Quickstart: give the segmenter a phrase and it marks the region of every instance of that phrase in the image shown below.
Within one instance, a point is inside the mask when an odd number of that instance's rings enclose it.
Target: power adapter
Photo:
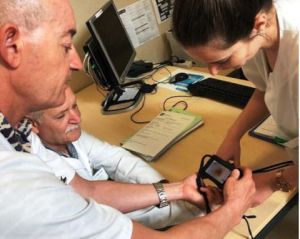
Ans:
[[[183,61],[174,62],[173,65],[178,67],[185,68],[191,68],[193,66],[193,62],[188,60],[181,60]]]
[[[153,69],[153,63],[151,62],[146,62],[142,60],[138,60],[138,61],[133,62],[132,66],[131,66],[129,71],[128,72],[127,76],[132,77],[136,77],[144,73],[151,72]]]
[[[141,92],[146,93],[150,93],[156,89],[157,85],[158,84],[151,84],[153,85],[147,84],[144,83],[144,85],[143,83],[140,89]]]

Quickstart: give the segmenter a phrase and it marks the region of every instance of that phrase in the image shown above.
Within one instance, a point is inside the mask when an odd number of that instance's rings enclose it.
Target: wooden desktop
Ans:
[[[149,163],[156,169],[166,178],[172,181],[181,179],[196,172],[199,167],[201,158],[206,154],[213,154],[221,143],[228,129],[240,113],[241,109],[211,100],[199,97],[185,97],[168,100],[167,107],[171,107],[176,101],[183,100],[188,103],[188,110],[203,117],[205,124],[181,140],[172,147],[156,161]],[[104,97],[94,84],[82,90],[76,94],[79,107],[82,114],[82,126],[84,130],[99,138],[112,144],[118,145],[145,125],[131,122],[130,117],[141,105],[136,109],[125,113],[110,115],[103,115],[101,112],[101,103]],[[249,167],[255,169],[282,161],[288,160],[285,150],[282,147],[245,135],[241,142],[242,151],[241,158],[241,164]],[[252,231],[254,236],[258,235],[264,228],[289,201],[296,195],[297,191],[295,190],[289,193],[276,192],[265,202],[261,205],[247,211],[247,215],[256,215],[258,218],[249,220]],[[166,98],[176,95],[188,95],[183,92],[174,91],[160,87],[159,86],[156,94],[147,94],[145,100],[145,104],[141,111],[134,118],[138,121],[150,121],[163,110],[163,103]],[[243,221],[226,235],[225,239],[246,238],[249,236],[245,221]],[[217,78],[246,85],[251,85],[250,82],[222,76],[215,76]],[[154,80],[159,80],[165,78],[169,73],[165,70],[161,70],[153,76]],[[169,68],[171,72],[175,68]]]

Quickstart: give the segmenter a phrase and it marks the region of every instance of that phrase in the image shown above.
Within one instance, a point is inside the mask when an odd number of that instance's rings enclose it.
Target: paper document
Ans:
[[[188,133],[203,124],[203,121],[201,117],[185,113],[181,111],[164,111],[157,116],[149,123],[143,128],[130,138],[121,146],[133,152],[138,154],[146,160],[150,161],[156,158],[160,155],[168,148]]]
[[[158,36],[160,34],[153,10],[151,4],[151,0],[140,0],[142,1],[137,1],[131,4],[125,8],[120,10],[119,13],[121,19],[124,25],[133,45],[135,48]]]

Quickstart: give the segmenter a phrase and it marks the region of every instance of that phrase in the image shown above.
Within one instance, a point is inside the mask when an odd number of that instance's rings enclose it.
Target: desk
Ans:
[[[181,179],[196,172],[199,166],[201,157],[206,154],[213,154],[221,143],[228,129],[237,117],[241,111],[240,109],[211,100],[199,97],[183,98],[188,104],[188,110],[203,117],[204,121],[204,125],[190,134],[172,147],[156,161],[150,163],[152,166],[168,179],[172,181]],[[132,135],[144,125],[130,122],[130,116],[135,110],[129,112],[112,115],[102,115],[100,105],[104,98],[97,90],[94,84],[77,93],[78,104],[82,114],[82,128],[91,134],[112,144],[118,145],[125,139]],[[287,156],[283,148],[255,138],[245,135],[241,142],[242,149],[241,164],[254,169],[269,165],[276,162],[287,160]],[[249,219],[251,227],[254,236],[258,234],[269,222],[292,198],[296,194],[296,190],[290,193],[275,192],[266,202],[259,206],[248,211],[247,215],[256,215],[257,219]],[[146,95],[145,105],[141,112],[136,115],[135,119],[141,121],[147,121],[152,119],[162,111],[163,102],[167,97],[175,95],[182,95],[186,94],[159,87],[157,93],[152,95]],[[246,223],[242,220],[240,224],[227,234],[226,239],[247,238],[248,234]],[[217,76],[217,78],[247,85],[252,83],[222,76]],[[155,74],[155,79],[161,79],[168,73],[163,70]],[[178,101],[178,99],[169,102],[169,106]],[[175,69],[170,68],[171,71]]]

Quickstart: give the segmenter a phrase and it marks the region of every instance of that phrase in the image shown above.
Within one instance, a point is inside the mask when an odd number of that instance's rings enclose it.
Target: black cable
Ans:
[[[151,78],[151,80],[155,82],[157,84],[168,83],[170,78],[172,77],[172,73],[170,71],[166,66],[165,64],[160,65],[160,63],[158,66],[154,67],[152,72],[151,73],[146,75],[143,77],[139,78],[140,81],[144,81]],[[166,80],[162,81],[158,81],[153,78],[154,74],[158,72],[158,71],[163,68],[167,71],[169,76],[168,76]],[[136,78],[131,78],[134,79]]]
[[[130,116],[130,120],[135,123],[138,124],[145,124],[151,122],[149,121],[138,121],[134,119],[134,115],[135,116],[143,109],[145,102],[145,94],[143,97],[143,101],[141,107]],[[163,110],[166,111],[166,105],[167,101],[173,98],[188,97],[192,97],[194,96],[186,95],[178,95],[176,96],[172,96],[165,99],[163,103]],[[188,107],[188,103],[182,100],[177,102],[170,108],[172,108],[176,106],[181,103],[185,104],[184,105],[183,110],[186,110]],[[156,87],[152,93],[153,94],[155,94],[157,91]]]
[[[206,210],[206,214],[210,213],[211,211],[211,209],[209,205],[209,201],[206,193],[201,191],[200,190],[201,187],[206,187],[206,186],[201,176],[201,171],[203,167],[204,163],[204,159],[208,156],[210,155],[205,155],[204,157],[203,155],[201,162],[200,161],[200,166],[198,171],[196,179],[197,189],[199,193],[203,196]]]
[[[153,76],[159,69],[164,68],[168,71],[169,75],[171,76],[171,72],[164,66],[166,65],[159,65],[154,68],[154,72],[151,72],[153,73],[141,79],[143,80],[147,79],[151,77],[154,82],[156,82],[154,90],[150,93],[155,94],[157,91],[157,85],[164,82],[165,81],[162,81],[160,82],[153,79]],[[141,107],[130,116],[130,120],[135,123],[138,124],[145,124],[151,122],[149,121],[138,121],[134,119],[134,115],[135,116],[143,109],[145,102],[145,94],[143,97],[143,101]],[[168,81],[169,79],[170,77],[168,77]],[[148,91],[147,93],[149,93]]]
[[[133,117],[143,109],[145,103],[145,99],[146,97],[147,96],[143,95],[143,99],[141,107],[130,116],[130,120],[133,122],[137,124],[145,124],[151,122],[149,121],[136,121]]]
[[[172,76],[172,75],[171,71],[167,68],[168,64],[166,63],[169,61],[165,61],[167,62],[157,63],[157,66],[153,67],[153,71],[149,74],[145,75],[145,76],[140,78],[141,81],[147,80],[147,79],[151,78],[151,80],[158,84],[162,84],[169,83],[170,79]],[[158,72],[160,69],[164,69],[168,72],[168,76],[166,80],[160,81],[156,80],[153,78],[154,74]]]
[[[249,221],[247,220],[249,219],[256,218],[256,216],[254,215],[243,215],[243,217],[242,217],[245,221],[247,226],[248,232],[250,236],[251,239],[254,239],[250,225]]]
[[[180,101],[176,102],[176,103],[172,105],[172,109],[173,108],[177,106],[182,103],[184,106],[182,109],[182,110],[186,110],[188,107],[188,103],[185,101]]]
[[[162,63],[155,64],[158,65],[152,68],[154,69],[160,69],[164,67],[168,66],[168,64],[165,64],[164,62]]]
[[[175,58],[175,62],[179,62],[181,60],[178,56],[174,55],[171,56],[171,61],[173,64],[173,58]]]
[[[163,65],[161,66],[160,66],[154,69],[156,69],[156,70],[151,76],[152,81],[156,82],[157,84],[161,84],[168,83],[171,77],[172,77],[172,73],[171,72],[166,66],[167,65]],[[162,68],[166,70],[168,72],[168,76],[166,80],[160,81],[155,80],[153,77],[153,76],[158,70],[162,69]]]
[[[165,99],[163,103],[163,110],[166,110],[166,105],[167,101],[174,98],[187,97],[192,97],[194,96],[186,95],[178,95],[176,96],[172,96]],[[177,103],[183,103],[183,102],[185,103],[185,107],[184,110],[188,108],[188,104],[184,101],[180,101],[176,103],[173,105],[174,108],[174,105],[177,105]]]
[[[161,69],[161,68],[165,68],[168,72],[170,75],[170,71],[167,69],[165,64],[162,64],[158,63],[158,65],[154,67],[153,68],[152,72],[149,73],[144,75],[144,76],[139,77],[137,76],[138,77],[128,78],[132,80],[137,79],[140,81],[144,81],[150,78],[152,78],[152,80],[158,83],[159,81],[154,80],[153,77],[154,74],[158,72],[157,71]]]
[[[286,161],[279,163],[275,164],[262,168],[255,170],[253,170],[253,174],[262,173],[273,171],[279,169],[286,167],[291,166],[294,164],[293,161]]]

